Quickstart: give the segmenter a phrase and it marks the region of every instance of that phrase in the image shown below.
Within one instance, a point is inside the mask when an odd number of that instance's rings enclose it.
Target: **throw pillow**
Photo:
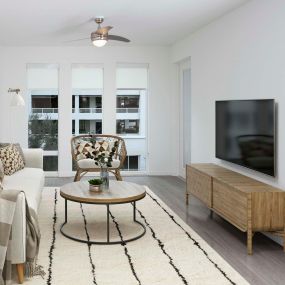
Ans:
[[[22,158],[25,164],[25,160],[23,151],[19,143],[15,143],[14,145],[16,146],[18,150],[21,155]],[[0,148],[6,147],[7,146],[12,144],[10,143],[0,143]]]
[[[109,151],[109,144],[108,142],[103,140],[104,141],[96,141],[95,146],[96,155],[97,155],[101,153]]]
[[[9,145],[0,149],[0,158],[2,162],[4,170],[4,174],[7,175],[11,175],[16,172],[24,168],[24,162],[18,148],[14,145],[13,144]]]
[[[77,160],[85,159],[90,157],[93,158],[104,152],[104,153],[108,154],[110,149],[109,144],[107,141],[104,140],[100,141],[96,141],[95,143],[90,141],[79,141],[75,149],[75,155]]]
[[[89,155],[92,156],[95,149],[92,142],[84,141],[79,141],[75,149],[75,155],[77,160],[79,160],[83,159],[88,158]]]

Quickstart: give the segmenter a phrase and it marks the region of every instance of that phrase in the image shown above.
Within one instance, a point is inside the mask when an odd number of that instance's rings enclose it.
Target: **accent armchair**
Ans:
[[[120,169],[122,169],[127,153],[124,139],[118,136],[110,135],[84,135],[74,136],[71,140],[71,150],[73,161],[76,166],[76,173],[74,181],[80,181],[85,174],[89,172],[100,172],[100,167],[96,165],[93,159],[88,157],[95,149],[101,152],[107,151],[111,150],[115,143],[118,142],[118,146],[112,161],[112,167],[108,167],[108,171],[114,174],[117,180],[121,181],[122,179],[120,172]]]

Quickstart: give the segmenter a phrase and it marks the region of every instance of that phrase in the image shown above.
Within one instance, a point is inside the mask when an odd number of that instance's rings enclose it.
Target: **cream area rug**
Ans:
[[[142,238],[126,244],[108,245],[89,245],[70,240],[63,236],[60,232],[60,227],[64,220],[64,200],[60,195],[59,188],[45,188],[39,214],[42,237],[38,264],[42,265],[46,273],[44,278],[37,276],[24,283],[28,285],[42,284],[53,285],[166,285],[193,284],[210,285],[237,284],[248,284],[240,274],[236,271],[197,234],[163,203],[151,190],[147,188],[147,197],[137,202],[137,220],[146,225],[146,233]],[[106,206],[100,205],[91,205],[68,202],[68,224],[65,231],[79,238],[89,239],[106,239]],[[110,219],[111,225],[111,240],[123,238],[137,234],[141,229],[132,222],[133,207],[129,204],[110,205],[111,215]]]

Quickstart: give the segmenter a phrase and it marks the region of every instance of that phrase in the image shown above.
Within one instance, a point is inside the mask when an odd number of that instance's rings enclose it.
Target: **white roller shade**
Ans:
[[[131,67],[118,67],[117,70],[116,74],[117,86],[118,89],[147,89],[147,87],[148,69],[144,67],[143,68]]]
[[[27,70],[27,81],[28,89],[58,89],[58,66],[53,64],[51,65],[38,64],[40,65],[31,64],[33,65],[28,65]]]
[[[72,88],[75,89],[103,89],[103,68],[94,67],[90,67],[82,65],[83,66],[73,66],[72,69]]]

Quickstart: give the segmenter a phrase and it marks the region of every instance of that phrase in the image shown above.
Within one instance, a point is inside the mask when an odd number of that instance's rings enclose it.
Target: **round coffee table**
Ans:
[[[140,222],[136,220],[136,202],[142,199],[146,196],[146,192],[144,187],[140,185],[133,183],[121,181],[110,181],[110,185],[108,190],[104,190],[100,193],[90,192],[88,182],[75,182],[64,185],[60,190],[60,194],[65,200],[65,220],[60,229],[61,233],[66,237],[75,241],[90,244],[99,244],[103,245],[110,244],[117,244],[130,242],[138,239],[145,234],[146,230],[145,226]],[[107,210],[107,234],[106,241],[86,240],[77,238],[70,235],[64,232],[64,227],[68,221],[68,211],[67,202],[68,200],[74,202],[85,204],[105,205]],[[119,204],[127,204],[130,203],[133,205],[133,221],[139,225],[144,230],[138,235],[124,240],[121,236],[121,240],[110,241],[110,205]]]

